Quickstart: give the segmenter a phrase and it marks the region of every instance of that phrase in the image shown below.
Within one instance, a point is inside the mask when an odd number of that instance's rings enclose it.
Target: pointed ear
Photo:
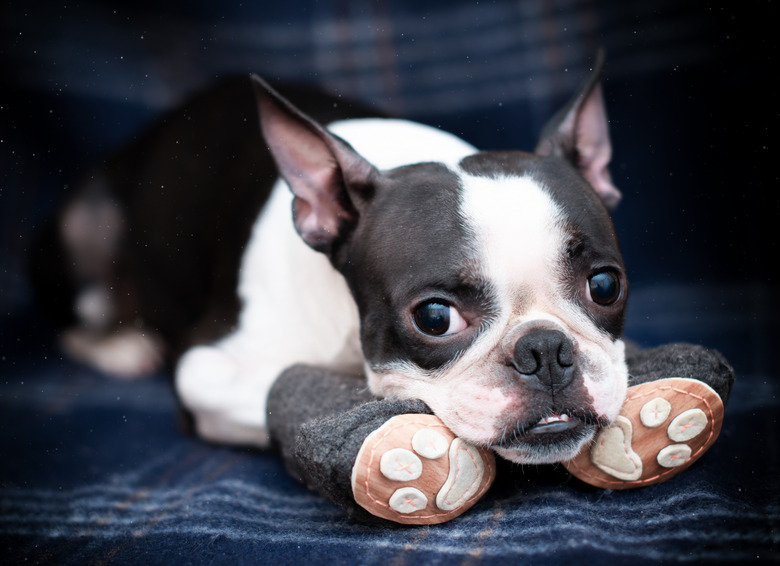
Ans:
[[[607,167],[611,158],[612,148],[610,140],[604,99],[600,80],[604,57],[603,51],[599,51],[594,69],[577,94],[545,127],[535,150],[537,155],[555,155],[565,157],[578,169],[594,188],[608,209],[613,210],[621,199],[621,193],[613,184]]]
[[[255,90],[262,133],[282,176],[294,193],[293,216],[295,226],[304,241],[315,250],[329,254],[340,239],[345,236],[357,221],[360,202],[365,197],[376,171],[374,167],[359,155],[345,142],[327,131],[296,108],[256,75],[251,75],[251,81]]]

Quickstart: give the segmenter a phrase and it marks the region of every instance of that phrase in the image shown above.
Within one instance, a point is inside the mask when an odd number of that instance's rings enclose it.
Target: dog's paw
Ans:
[[[175,375],[175,388],[180,401],[193,417],[196,431],[201,438],[213,442],[235,446],[252,446],[266,449],[270,443],[267,426],[265,404],[272,381],[268,376],[278,376],[282,370],[273,364],[259,364],[251,365],[224,348],[217,346],[194,346],[180,358]]]
[[[725,406],[716,392],[702,381],[685,378],[666,378],[629,387],[627,398],[620,414],[612,425],[599,432],[592,444],[588,446],[576,457],[565,464],[570,473],[589,484],[599,487],[613,489],[626,489],[659,483],[673,477],[686,469],[703,455],[715,441],[721,430]]]
[[[474,447],[455,436],[436,416],[423,414],[404,414],[392,418],[366,438],[357,456],[352,473],[352,489],[356,502],[371,514],[397,523],[422,525],[440,523],[453,519],[473,506],[485,493],[495,477],[495,461],[493,453],[487,449]]]
[[[125,328],[110,332],[78,327],[65,331],[61,337],[61,347],[70,356],[79,361],[90,365],[105,373],[116,377],[130,379],[139,378],[151,375],[162,368],[164,363],[164,346],[162,341],[154,332],[141,330],[134,328]]]

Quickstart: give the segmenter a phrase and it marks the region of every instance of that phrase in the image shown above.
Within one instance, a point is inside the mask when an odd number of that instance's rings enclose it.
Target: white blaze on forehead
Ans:
[[[477,252],[488,280],[494,285],[501,301],[512,301],[520,289],[544,290],[559,280],[555,273],[564,244],[563,223],[563,213],[547,193],[530,177],[517,177],[489,178],[465,174],[463,178],[464,191],[462,203],[462,213],[476,237]],[[511,304],[503,304],[502,309],[511,308]]]

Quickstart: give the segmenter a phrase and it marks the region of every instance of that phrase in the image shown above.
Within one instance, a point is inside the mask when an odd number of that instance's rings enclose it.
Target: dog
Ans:
[[[156,370],[165,358],[173,360],[175,391],[203,439],[226,444],[268,447],[265,400],[275,380],[290,365],[303,363],[365,376],[375,396],[424,401],[454,434],[476,446],[489,447],[511,462],[532,464],[565,461],[575,456],[600,427],[614,421],[625,399],[628,379],[622,333],[628,288],[624,265],[610,214],[621,198],[607,171],[611,152],[599,62],[576,95],[546,126],[534,151],[481,151],[451,134],[413,122],[371,116],[373,111],[297,90],[281,94],[257,76],[210,92],[165,118],[146,135],[90,173],[52,226],[53,237],[37,263],[39,293],[66,327],[61,337],[66,351],[109,372],[130,376]]]

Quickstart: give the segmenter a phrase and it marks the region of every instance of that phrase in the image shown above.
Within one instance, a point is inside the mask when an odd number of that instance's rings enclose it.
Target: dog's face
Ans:
[[[355,239],[360,245],[348,246],[346,274],[361,312],[362,338],[372,390],[378,395],[422,400],[459,436],[475,444],[494,446],[507,458],[519,462],[550,462],[573,457],[599,424],[613,420],[623,403],[627,379],[621,333],[627,292],[623,265],[611,223],[596,195],[570,166],[564,168],[557,158],[543,158],[520,153],[482,153],[466,158],[454,172],[434,164],[417,165],[387,174],[376,193],[381,214],[368,213],[369,222],[356,228]]]
[[[462,159],[456,166],[437,163],[420,163],[380,172],[342,142],[300,114],[261,83],[257,83],[262,129],[283,174],[296,196],[294,207],[296,227],[307,244],[329,255],[350,286],[361,316],[361,335],[370,387],[376,395],[423,400],[456,435],[474,444],[491,447],[508,459],[520,463],[556,462],[573,458],[598,427],[615,419],[624,400],[628,381],[621,335],[628,287],[623,264],[608,210],[619,198],[606,170],[610,149],[600,88],[593,77],[547,129],[534,154],[519,152],[483,152]]]

